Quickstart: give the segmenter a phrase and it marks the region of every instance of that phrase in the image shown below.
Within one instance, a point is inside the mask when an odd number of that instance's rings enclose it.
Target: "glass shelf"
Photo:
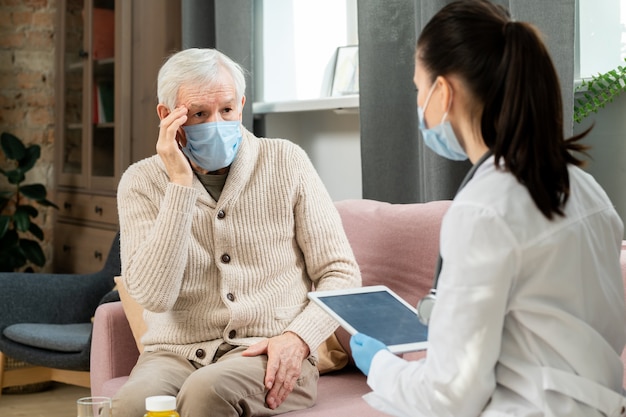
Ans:
[[[82,71],[84,67],[84,62],[80,61],[82,62],[75,62],[67,65],[67,71]]]
[[[315,99],[274,102],[257,102],[253,103],[253,113],[258,114],[279,113],[309,111],[332,110],[347,110],[358,111],[359,105],[359,95],[348,95],[350,96],[327,97]]]
[[[60,31],[63,42],[60,50],[63,68],[61,84],[63,103],[61,110],[62,130],[59,135],[58,175],[57,184],[62,187],[72,187],[85,189],[114,190],[117,182],[115,167],[116,150],[119,144],[116,140],[116,133],[118,126],[114,123],[116,68],[119,63],[116,59],[114,46],[116,29],[115,10],[124,0],[60,0],[59,5],[64,28]]]
[[[106,66],[104,65],[113,65],[115,61],[114,57],[108,57],[110,58],[106,58],[93,61],[97,64],[96,65]]]

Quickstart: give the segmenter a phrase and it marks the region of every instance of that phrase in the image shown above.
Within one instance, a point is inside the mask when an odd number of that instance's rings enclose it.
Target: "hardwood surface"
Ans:
[[[52,388],[43,392],[28,394],[3,394],[0,398],[0,416],[5,417],[76,417],[76,400],[82,397],[90,396],[90,389],[86,388],[58,383],[54,383]]]

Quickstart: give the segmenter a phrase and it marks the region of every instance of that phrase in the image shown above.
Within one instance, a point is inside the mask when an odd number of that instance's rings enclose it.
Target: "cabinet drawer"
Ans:
[[[114,238],[116,234],[116,230],[110,230],[87,227],[69,224],[57,224],[54,240],[54,258],[55,272],[66,273],[89,273],[99,271],[104,265]]]
[[[111,196],[107,196],[61,192],[57,192],[57,203],[60,209],[59,216],[67,217],[79,220],[100,222],[117,225],[118,221],[116,198]]]

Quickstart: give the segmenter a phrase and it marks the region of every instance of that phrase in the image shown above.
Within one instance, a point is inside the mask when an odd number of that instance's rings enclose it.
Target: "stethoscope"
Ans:
[[[437,286],[442,267],[443,261],[440,253],[439,254],[435,270],[432,288],[430,290],[428,294],[418,301],[417,310],[418,317],[421,323],[427,326],[429,322],[435,303],[437,294]],[[493,154],[491,150],[489,150],[481,157],[477,163],[473,165],[464,178],[456,193],[457,195],[473,177],[478,168]]]

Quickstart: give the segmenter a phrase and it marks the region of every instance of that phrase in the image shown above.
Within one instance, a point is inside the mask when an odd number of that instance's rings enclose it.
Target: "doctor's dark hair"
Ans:
[[[512,21],[505,9],[486,0],[462,0],[447,5],[438,12],[424,28],[417,43],[416,56],[434,79],[438,76],[453,74],[461,78],[477,104],[471,111],[478,114],[482,106],[481,131],[486,145],[493,152],[497,167],[504,161],[504,165],[529,192],[536,205],[546,218],[551,219],[556,215],[564,215],[563,209],[570,194],[567,164],[582,166],[585,162],[573,156],[572,152],[586,153],[587,147],[578,143],[590,130],[566,140],[563,131],[563,111],[559,80],[551,59],[538,31],[528,23]]]

